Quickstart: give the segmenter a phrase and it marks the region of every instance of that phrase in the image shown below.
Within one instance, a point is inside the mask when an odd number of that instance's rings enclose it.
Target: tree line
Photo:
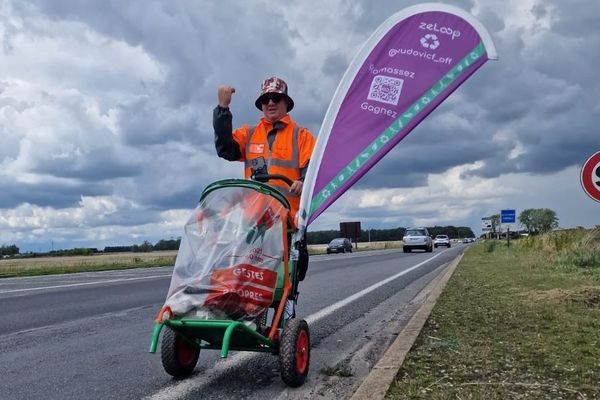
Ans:
[[[0,255],[3,256],[7,255],[8,256],[19,254],[19,247],[13,244],[14,245],[7,246],[9,245],[4,245],[0,247]]]
[[[154,244],[146,240],[140,244],[129,245],[125,246],[107,246],[101,250],[97,248],[79,248],[56,250],[44,253],[38,253],[30,252],[19,256],[25,257],[50,256],[67,256],[90,255],[101,253],[132,252],[146,252],[170,250],[178,250],[181,242],[181,238],[178,239],[160,240]],[[361,230],[360,235],[357,239],[359,242],[376,241],[394,241],[401,240],[407,229],[403,227],[387,229],[377,229]],[[434,237],[441,234],[447,235],[451,238],[475,237],[470,227],[440,226],[428,227],[430,235]],[[322,231],[309,231],[307,234],[307,240],[309,244],[328,244],[332,239],[341,237],[340,230],[324,230]],[[0,255],[14,256],[19,254],[19,248],[14,244],[9,246],[5,245],[0,247]]]
[[[46,253],[29,253],[21,255],[32,257],[40,255],[61,256],[84,255],[91,255],[96,253],[133,252],[146,252],[168,250],[178,250],[182,238],[166,240],[162,239],[153,244],[146,240],[142,243],[129,246],[107,246],[102,250],[95,248],[78,248],[62,250],[56,250]],[[521,225],[529,234],[537,234],[547,232],[558,227],[558,218],[555,211],[545,208],[539,209],[525,209],[519,215],[518,220]],[[397,241],[402,239],[406,231],[405,227],[398,227],[389,229],[375,229],[361,230],[358,238],[356,238],[359,242],[376,241]],[[435,226],[427,228],[432,237],[439,235],[447,235],[452,239],[457,239],[476,236],[470,227],[458,226]],[[320,231],[308,231],[307,236],[308,244],[325,244],[336,238],[341,237],[340,230],[324,230]],[[0,246],[0,256],[14,256],[20,254],[20,248],[13,244]],[[500,214],[489,217],[492,223],[492,232],[496,233],[500,223]]]
[[[178,250],[181,242],[181,238],[168,240],[162,239],[153,244],[146,240],[143,243],[126,246],[107,246],[102,250],[95,248],[78,248],[55,250],[47,252],[29,252],[20,254],[20,249],[15,245],[4,245],[0,247],[0,256],[14,256],[27,257],[50,256],[56,257],[65,256],[72,256],[91,255],[101,253],[130,252],[146,252],[168,250]]]

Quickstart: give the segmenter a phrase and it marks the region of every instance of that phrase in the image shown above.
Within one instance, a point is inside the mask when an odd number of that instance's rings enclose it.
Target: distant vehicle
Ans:
[[[461,242],[464,244],[469,243],[471,242],[469,238],[463,238]]]
[[[435,248],[437,248],[439,246],[445,246],[448,248],[452,247],[451,246],[450,240],[448,236],[446,235],[437,235],[434,240],[433,243]]]
[[[335,238],[328,244],[327,249],[327,254],[335,253],[339,253],[352,252],[352,244],[349,238]]]
[[[421,249],[427,252],[433,252],[433,245],[431,237],[427,229],[423,227],[418,228],[411,228],[407,229],[405,234],[403,238],[403,250],[405,253],[410,252],[414,249]]]

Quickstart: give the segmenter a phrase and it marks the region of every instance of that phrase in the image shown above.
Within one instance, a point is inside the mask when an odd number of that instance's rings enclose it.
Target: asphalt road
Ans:
[[[315,398],[330,399],[348,398],[357,387],[419,305],[419,291],[466,246],[458,245],[449,249],[435,249],[433,253],[416,252],[405,254],[397,250],[312,256],[307,278],[301,285],[297,314],[309,322],[312,346],[310,371],[306,384],[298,389],[287,388],[279,377],[277,357],[269,354],[246,352],[232,352],[227,360],[219,360],[216,351],[203,350],[195,374],[186,380],[173,380],[162,368],[159,354],[148,354],[148,350],[154,317],[164,302],[170,279],[171,267],[9,279],[0,279],[0,399],[190,399],[194,398],[213,399]],[[352,372],[350,377],[332,376],[326,372],[343,365]]]

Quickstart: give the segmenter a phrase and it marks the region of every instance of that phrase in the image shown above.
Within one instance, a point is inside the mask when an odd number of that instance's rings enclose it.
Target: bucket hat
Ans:
[[[255,105],[258,109],[262,111],[262,106],[261,101],[263,96],[269,93],[278,93],[284,95],[287,100],[287,112],[291,111],[294,106],[294,102],[288,94],[288,87],[285,81],[279,78],[275,77],[271,77],[264,80],[261,85],[261,90],[260,94],[256,100]]]

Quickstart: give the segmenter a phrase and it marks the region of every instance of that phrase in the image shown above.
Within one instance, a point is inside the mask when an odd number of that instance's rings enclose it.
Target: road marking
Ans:
[[[402,271],[392,276],[370,286],[358,292],[319,311],[307,317],[306,320],[309,324],[317,321],[331,314],[337,310],[360,298],[388,283],[418,268],[441,255],[444,252],[441,252],[432,257],[429,258],[424,261]]]
[[[206,370],[206,373],[210,373],[210,376],[204,375],[189,379],[166,387],[152,395],[143,398],[149,400],[175,400],[183,398],[190,394],[191,392],[196,391],[220,377],[226,370],[253,358],[258,357],[260,353],[247,352],[245,353],[238,353],[227,359],[218,361],[214,367]],[[305,319],[309,324],[313,323],[333,313],[339,309],[377,289],[382,286],[420,267],[430,261],[436,258],[445,252],[445,250],[428,259],[366,288],[307,317]]]
[[[83,286],[100,284],[107,283],[123,282],[128,281],[151,279],[167,277],[171,277],[172,273],[167,275],[154,275],[143,277],[124,278],[118,279],[112,279],[100,281],[87,282],[68,284],[49,286],[30,288],[20,289],[0,290],[0,294],[16,293],[23,292],[42,290],[51,289],[57,289],[61,288]],[[358,255],[353,258],[356,258],[370,256],[370,253],[365,255]],[[317,259],[313,262],[326,261],[330,259]],[[115,272],[113,271],[98,271],[101,272]],[[396,249],[392,249],[392,253],[393,251]],[[383,254],[388,254],[387,252]]]
[[[171,273],[167,275],[154,275],[142,277],[127,278],[88,282],[77,283],[60,285],[40,287],[20,289],[0,290],[0,294],[13,293],[41,290],[54,289],[70,287],[84,286],[100,284],[130,281],[139,280],[154,279],[158,278],[171,277]]]

